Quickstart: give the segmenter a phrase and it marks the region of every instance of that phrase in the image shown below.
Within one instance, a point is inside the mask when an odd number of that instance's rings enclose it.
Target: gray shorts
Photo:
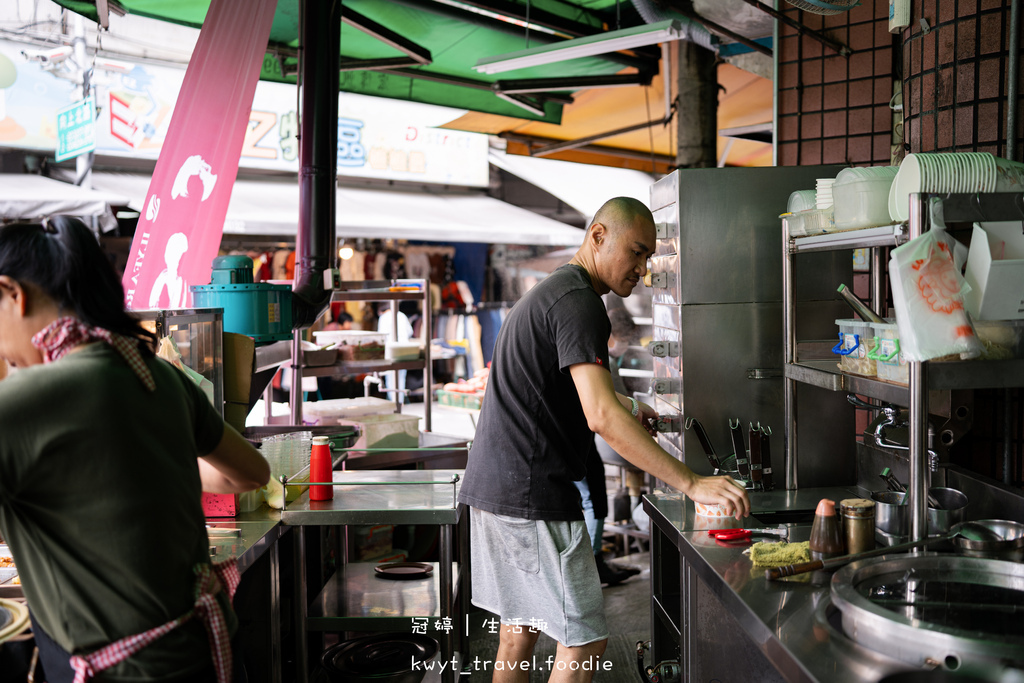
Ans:
[[[502,623],[536,628],[565,646],[579,646],[608,638],[601,587],[589,537],[584,521],[540,521],[504,516],[470,507],[472,587],[472,603],[499,616]]]

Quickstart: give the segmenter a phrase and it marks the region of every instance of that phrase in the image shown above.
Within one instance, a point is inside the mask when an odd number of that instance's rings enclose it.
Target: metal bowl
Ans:
[[[899,537],[906,536],[908,532],[908,507],[905,499],[906,493],[886,490],[873,492],[871,497],[875,502],[876,517],[875,522],[876,528],[887,534]]]
[[[940,504],[938,509],[929,506],[927,510],[928,531],[929,535],[943,535],[948,533],[954,525],[964,521],[966,508],[968,504],[968,497],[961,491],[955,489],[942,487],[930,487],[929,494]]]
[[[985,541],[977,540],[971,540],[962,536],[953,537],[953,544],[959,553],[967,556],[1000,559],[1018,562],[1024,562],[1024,524],[1007,520],[980,520],[974,523],[985,527],[999,535],[1002,540]],[[962,524],[957,524],[952,527],[951,531],[956,531]]]

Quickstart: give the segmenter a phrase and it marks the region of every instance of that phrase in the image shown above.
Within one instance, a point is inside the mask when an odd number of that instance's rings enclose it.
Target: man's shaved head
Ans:
[[[613,232],[623,226],[631,225],[638,216],[653,223],[654,221],[651,211],[640,201],[631,197],[616,197],[605,202],[599,209],[595,215],[592,224],[600,223]]]

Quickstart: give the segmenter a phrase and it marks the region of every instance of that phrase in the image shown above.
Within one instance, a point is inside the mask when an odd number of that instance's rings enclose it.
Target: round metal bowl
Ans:
[[[1018,562],[1024,561],[1024,524],[1007,520],[980,520],[974,523],[984,526],[998,535],[1002,540],[981,541],[968,539],[959,535],[953,538],[953,543],[959,553],[970,557],[982,557],[1007,560]],[[951,531],[957,531],[962,524],[957,524],[952,527]]]
[[[942,487],[932,487],[927,491],[939,504],[939,508],[928,507],[927,511],[928,531],[929,535],[948,534],[953,525],[964,521],[968,498],[963,492],[955,489]]]
[[[872,497],[876,504],[876,516],[875,523],[876,527],[887,534],[901,537],[907,535],[909,526],[908,519],[908,507],[905,500],[906,493],[886,490],[873,492]]]

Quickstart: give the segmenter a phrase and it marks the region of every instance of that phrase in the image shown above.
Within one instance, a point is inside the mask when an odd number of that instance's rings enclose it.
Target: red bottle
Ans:
[[[323,436],[313,437],[310,462],[310,482],[333,482],[333,466],[329,438]],[[309,486],[309,499],[314,501],[329,500],[333,499],[334,491],[333,486]]]

